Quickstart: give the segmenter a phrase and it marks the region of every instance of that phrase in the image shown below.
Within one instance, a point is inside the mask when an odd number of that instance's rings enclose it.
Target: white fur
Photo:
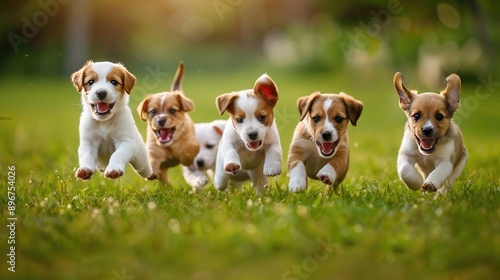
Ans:
[[[135,170],[142,176],[146,178],[150,176],[152,171],[148,161],[146,148],[141,135],[136,127],[131,110],[128,106],[129,96],[116,91],[114,86],[110,82],[106,80],[106,76],[115,64],[108,62],[97,62],[92,64],[92,69],[98,76],[88,93],[88,102],[85,98],[84,88],[81,93],[83,110],[81,115],[79,128],[80,136],[80,146],[78,150],[79,158],[79,169],[86,169],[94,173],[96,167],[107,176],[112,172],[119,172],[123,174],[127,163],[131,163]],[[93,103],[102,102],[111,103],[116,102],[110,113],[96,116],[92,114],[91,109],[87,102]],[[105,99],[101,101],[96,95],[96,91],[104,89],[108,92]]]
[[[184,178],[189,185],[194,188],[200,188],[206,185],[209,181],[209,177],[213,177],[217,153],[219,147],[219,143],[222,137],[214,128],[215,126],[223,132],[227,121],[225,120],[216,120],[209,123],[199,123],[195,124],[195,128],[196,138],[200,146],[200,150],[195,158],[193,163],[189,166],[182,166]]]
[[[257,120],[254,115],[257,108],[257,102],[252,98],[247,98],[247,91],[240,91],[238,99],[235,104],[245,112],[246,116],[243,123],[236,123],[229,119],[224,131],[217,155],[214,182],[216,189],[221,190],[228,188],[230,180],[240,181],[249,178],[258,193],[262,193],[267,185],[269,176],[275,176],[281,174],[281,168],[282,152],[279,136],[275,120],[269,128]],[[262,145],[258,149],[250,150],[246,144],[250,141],[258,141],[262,141]],[[257,132],[257,140],[252,140],[248,139],[248,133]],[[225,172],[226,167],[231,166],[235,171],[229,174]]]

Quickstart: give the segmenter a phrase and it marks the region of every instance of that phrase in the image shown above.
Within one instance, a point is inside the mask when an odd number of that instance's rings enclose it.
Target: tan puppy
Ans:
[[[446,78],[447,85],[445,90],[439,94],[433,93],[424,93],[418,94],[405,88],[401,73],[397,72],[394,76],[393,82],[399,98],[399,105],[407,116],[408,120],[406,124],[402,143],[400,148],[397,162],[399,177],[412,190],[420,189],[424,191],[443,193],[448,189],[461,174],[468,158],[468,154],[463,142],[460,130],[456,123],[452,120],[453,114],[458,108],[460,104],[461,81],[458,75],[452,74]],[[426,177],[422,178],[421,172]]]
[[[181,61],[175,75],[171,91],[158,93],[147,96],[139,105],[137,109],[141,119],[148,122],[147,137],[147,141],[146,145],[149,155],[149,159],[153,172],[149,179],[160,179],[164,184],[169,184],[167,169],[180,164],[187,166],[191,165],[199,150],[199,145],[196,139],[194,126],[193,122],[186,112],[192,111],[194,107],[193,101],[184,96],[181,87],[184,69]]]
[[[78,150],[79,158],[79,166],[75,175],[78,179],[85,180],[90,179],[96,168],[100,171],[104,172],[104,176],[111,179],[120,178],[124,173],[126,164],[130,163],[139,174],[147,179],[151,174],[151,169],[148,162],[146,149],[141,135],[136,127],[130,107],[128,106],[129,96],[137,79],[121,64],[106,62],[96,62],[88,61],[81,69],[72,74],[71,79],[76,89],[81,95],[82,112],[79,125],[80,137],[80,145]]]
[[[293,192],[299,192],[307,189],[307,177],[319,180],[328,185],[338,186],[344,179],[348,170],[349,160],[349,143],[347,131],[349,121],[355,126],[363,108],[363,103],[344,93],[334,94],[322,94],[317,91],[307,96],[298,99],[297,104],[300,114],[300,121],[295,130],[289,152],[288,165],[290,179],[289,190]]]

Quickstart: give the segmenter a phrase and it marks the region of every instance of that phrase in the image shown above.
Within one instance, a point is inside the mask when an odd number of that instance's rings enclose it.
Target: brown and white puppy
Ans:
[[[350,121],[355,127],[363,108],[362,102],[344,93],[334,94],[322,94],[318,92],[297,99],[297,104],[300,114],[300,121],[296,127],[289,152],[288,161],[288,166],[290,179],[289,184],[289,190],[293,192],[299,192],[307,189],[307,177],[319,180],[328,185],[338,186],[344,179],[348,170],[349,160],[349,143],[347,129]]]
[[[419,94],[415,91],[408,90],[403,84],[403,79],[401,73],[397,72],[394,76],[393,82],[398,95],[400,108],[404,111],[408,119],[405,128],[403,139],[399,152],[397,164],[399,177],[410,189],[442,193],[447,190],[461,174],[468,158],[468,154],[463,142],[461,133],[459,128],[452,118],[460,103],[461,82],[458,75],[452,74],[446,78],[447,87],[439,94],[429,92]]]
[[[274,83],[268,75],[264,74],[256,80],[253,89],[244,90],[237,92],[223,94],[217,97],[216,104],[221,115],[227,111],[230,116],[224,130],[217,155],[215,170],[214,183],[216,189],[221,190],[228,188],[230,180],[239,181],[251,179],[253,186],[257,193],[263,193],[268,183],[268,176],[278,176],[281,172],[281,164],[282,152],[273,110],[278,100],[278,89]]]
[[[147,95],[137,108],[140,118],[148,123],[147,134],[147,141],[146,146],[148,151],[150,164],[153,172],[149,179],[159,179],[166,184],[170,184],[167,172],[168,168],[176,166],[180,164],[187,166],[191,165],[199,150],[199,145],[196,139],[194,126],[193,122],[187,113],[195,108],[193,101],[183,95],[181,86],[184,70],[182,61],[179,65],[170,91]]]
[[[76,172],[76,178],[86,180],[92,176],[96,168],[104,173],[107,178],[115,179],[123,175],[125,165],[129,162],[140,175],[147,178],[151,175],[151,169],[148,162],[146,149],[142,138],[135,124],[131,110],[128,106],[129,95],[135,84],[136,78],[122,65],[109,62],[96,62],[88,61],[81,69],[72,74],[71,79],[75,87],[81,95],[82,111],[79,128],[80,134],[80,145],[78,150],[79,158],[79,167]]]

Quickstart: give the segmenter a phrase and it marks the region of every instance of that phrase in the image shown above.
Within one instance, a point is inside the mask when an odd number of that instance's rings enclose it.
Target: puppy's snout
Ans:
[[[96,90],[96,95],[99,99],[103,100],[107,95],[107,91],[105,90],[98,90],[97,92]]]
[[[252,133],[248,133],[248,136],[250,140],[256,140],[258,136],[258,133],[256,132],[250,132]]]
[[[161,127],[163,127],[166,123],[166,118],[162,117],[164,118],[157,118],[156,121],[157,125]]]
[[[321,134],[322,138],[326,141],[331,141],[332,139],[332,132],[328,131],[323,131]]]
[[[423,135],[427,136],[431,136],[433,131],[433,128],[431,127],[423,127],[422,130]]]
[[[199,168],[202,168],[206,165],[205,164],[204,160],[200,160],[202,159],[198,160],[197,159],[196,163]]]

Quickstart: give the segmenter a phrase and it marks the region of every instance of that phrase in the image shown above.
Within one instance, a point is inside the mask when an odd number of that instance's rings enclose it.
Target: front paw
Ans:
[[[289,184],[289,191],[297,193],[303,191],[307,189],[307,179],[305,178],[291,178]]]
[[[194,188],[201,188],[205,186],[209,181],[208,177],[204,175],[202,176],[200,176],[192,175],[186,180],[191,187]]]
[[[426,182],[422,185],[421,190],[424,192],[436,192],[437,190],[437,189],[432,182]]]
[[[235,162],[230,162],[224,166],[224,171],[229,174],[233,174],[231,175],[237,174],[235,173],[241,169],[241,168],[240,164]]]
[[[90,179],[93,174],[93,171],[89,168],[83,167],[79,167],[76,172],[75,174],[76,178],[82,180],[86,180]]]
[[[274,163],[269,163],[268,165],[267,161],[264,165],[263,171],[264,175],[268,177],[280,175],[281,173],[281,164],[280,162]]]
[[[104,174],[105,176],[106,177],[110,179],[116,179],[122,176],[123,174],[123,170],[120,170],[122,169],[116,167],[108,166],[106,169]]]
[[[328,185],[332,185],[333,183],[333,179],[327,174],[318,174],[317,177],[317,179],[321,181],[325,184]]]

